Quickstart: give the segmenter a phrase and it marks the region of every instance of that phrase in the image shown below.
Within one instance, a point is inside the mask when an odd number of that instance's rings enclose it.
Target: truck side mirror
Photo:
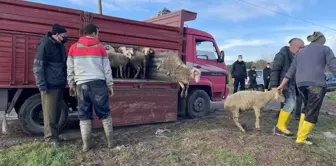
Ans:
[[[222,63],[223,61],[224,63],[225,54],[223,49],[220,53],[220,57],[218,58],[218,62]]]

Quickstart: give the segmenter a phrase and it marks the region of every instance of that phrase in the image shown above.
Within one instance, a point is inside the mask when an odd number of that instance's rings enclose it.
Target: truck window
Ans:
[[[213,43],[214,42],[209,41],[196,39],[196,55],[198,59],[209,60],[216,60],[218,59],[218,55],[215,47]]]

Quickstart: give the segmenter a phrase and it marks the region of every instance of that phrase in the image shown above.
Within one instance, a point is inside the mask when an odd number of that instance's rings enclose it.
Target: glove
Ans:
[[[109,88],[108,91],[110,97],[112,97],[114,92],[113,93],[113,88]]]
[[[77,96],[76,95],[76,88],[75,87],[71,87],[69,90],[69,95],[73,97]]]

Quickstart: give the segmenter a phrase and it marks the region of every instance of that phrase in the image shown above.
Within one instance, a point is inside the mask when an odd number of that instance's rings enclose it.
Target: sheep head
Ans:
[[[115,52],[115,49],[110,45],[105,45],[104,47],[106,51]]]
[[[190,70],[190,78],[194,79],[197,84],[200,80],[201,72],[199,69],[198,69],[194,67],[191,69]]]
[[[119,46],[118,51],[127,57],[130,58],[134,55],[134,52],[133,48],[127,48],[123,46],[124,47],[120,47]]]
[[[282,92],[282,90],[275,88],[274,88],[269,92],[274,94],[274,99],[279,100],[277,101],[284,102],[285,100],[285,98]]]

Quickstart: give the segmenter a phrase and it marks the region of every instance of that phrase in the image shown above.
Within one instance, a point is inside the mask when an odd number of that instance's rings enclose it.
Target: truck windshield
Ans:
[[[213,42],[205,40],[201,40],[197,39],[196,42],[196,55],[198,59],[211,60],[217,60],[218,58],[218,54],[215,47]]]

